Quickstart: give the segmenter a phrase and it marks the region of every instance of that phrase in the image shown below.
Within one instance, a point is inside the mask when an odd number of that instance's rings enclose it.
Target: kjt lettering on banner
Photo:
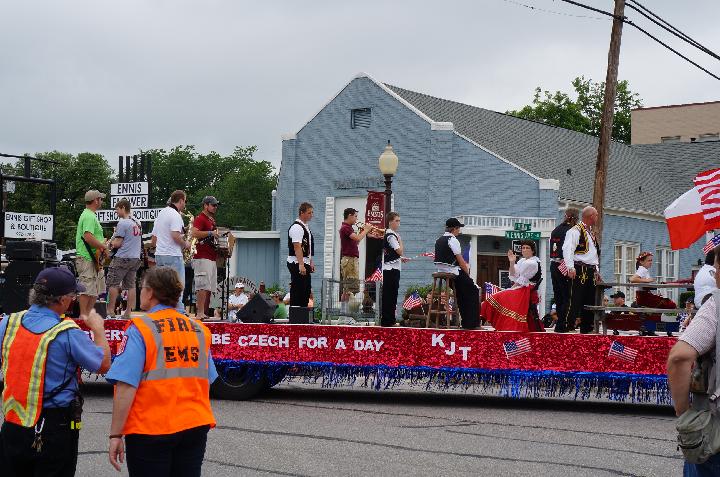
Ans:
[[[45,240],[53,240],[53,235],[54,219],[52,215],[34,214],[7,212],[5,214],[5,238],[35,238]]]

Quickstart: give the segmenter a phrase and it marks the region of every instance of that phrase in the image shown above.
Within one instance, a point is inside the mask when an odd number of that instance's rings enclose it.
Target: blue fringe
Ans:
[[[226,377],[239,373],[252,382],[264,379],[273,384],[283,381],[299,380],[305,383],[319,384],[324,388],[358,385],[377,390],[390,389],[401,383],[423,387],[427,390],[495,391],[501,396],[515,398],[553,398],[566,396],[583,400],[591,398],[637,403],[672,404],[666,375],[654,375],[619,373],[539,371],[496,369],[442,368],[374,365],[363,366],[318,362],[304,363],[240,361],[215,358],[217,370]]]

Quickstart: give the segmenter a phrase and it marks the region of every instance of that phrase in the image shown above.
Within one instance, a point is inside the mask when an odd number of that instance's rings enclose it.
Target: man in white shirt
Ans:
[[[313,259],[314,253],[314,239],[307,223],[313,218],[313,207],[310,203],[304,202],[299,205],[299,215],[288,231],[288,251],[287,266],[291,274],[290,306],[297,306],[308,307],[311,290],[311,275],[315,270]]]
[[[695,276],[694,283],[694,289],[695,293],[694,298],[694,304],[696,309],[699,309],[704,302],[716,288],[716,270],[714,266],[715,255],[715,251],[711,250],[705,257],[705,263],[698,271]]]
[[[446,232],[435,242],[435,263],[438,272],[450,273],[456,276],[455,280],[458,308],[460,312],[462,327],[466,329],[476,329],[479,325],[479,294],[477,286],[469,275],[470,271],[468,263],[463,259],[460,243],[456,237],[464,226],[457,218],[451,218],[446,221]]]
[[[561,333],[573,330],[576,317],[581,317],[580,333],[586,334],[592,332],[594,325],[594,319],[593,312],[585,309],[585,305],[593,305],[595,300],[595,287],[598,276],[599,257],[596,242],[596,238],[592,229],[598,219],[598,212],[594,207],[588,206],[583,209],[581,215],[581,222],[567,231],[563,247],[563,257],[568,270],[569,287],[567,304],[564,308],[563,316],[559,316],[555,331]]]
[[[157,266],[169,266],[178,273],[181,284],[185,285],[185,265],[182,251],[191,247],[190,243],[185,240],[183,219],[180,213],[185,209],[186,201],[186,193],[181,190],[176,190],[171,195],[167,206],[158,215],[154,223],[152,234],[152,244],[155,248],[155,260]],[[182,292],[177,305],[178,312],[185,313],[182,302]]]
[[[228,311],[229,309],[228,317],[229,321],[234,322],[238,322],[237,314],[249,301],[248,297],[245,293],[244,288],[244,283],[238,282],[235,286],[233,294],[229,296],[228,301]]]
[[[381,326],[394,326],[396,322],[396,310],[400,276],[402,265],[402,255],[404,251],[404,246],[398,232],[400,224],[400,215],[396,212],[390,212],[387,217],[388,225],[384,235],[383,256],[383,270]]]

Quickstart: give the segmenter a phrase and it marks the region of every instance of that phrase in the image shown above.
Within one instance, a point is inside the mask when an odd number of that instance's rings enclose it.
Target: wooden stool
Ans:
[[[433,280],[433,286],[430,296],[430,300],[425,327],[429,329],[431,320],[434,317],[435,328],[439,328],[440,317],[444,315],[446,318],[446,328],[450,328],[452,317],[456,317],[459,325],[459,316],[457,302],[457,295],[454,280],[456,276],[450,273],[437,272],[432,274]],[[450,294],[451,290],[454,301],[454,305],[451,312],[448,305]],[[444,292],[446,299],[445,309],[443,309],[442,296]]]

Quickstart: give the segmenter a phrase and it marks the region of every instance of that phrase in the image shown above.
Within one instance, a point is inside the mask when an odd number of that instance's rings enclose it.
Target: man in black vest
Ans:
[[[382,307],[381,322],[381,326],[394,326],[396,322],[396,317],[395,317],[403,253],[404,247],[398,232],[400,224],[400,215],[396,212],[390,212],[388,215],[388,227],[384,233],[383,262]]]
[[[599,274],[599,253],[596,238],[592,229],[598,219],[598,212],[594,207],[588,206],[583,209],[581,216],[581,222],[568,230],[563,246],[563,257],[568,270],[569,283],[567,304],[563,314],[559,316],[558,324],[555,329],[557,333],[571,330],[577,317],[581,317],[580,332],[584,334],[592,332],[594,325],[594,319],[593,312],[585,309],[585,305],[595,305],[595,287]]]
[[[564,317],[566,304],[569,298],[569,280],[567,276],[560,272],[559,267],[563,259],[563,251],[562,249],[567,231],[577,224],[578,216],[578,210],[573,208],[568,208],[565,213],[564,221],[552,231],[550,241],[550,269],[555,303],[558,317]],[[556,326],[562,326],[561,331],[565,331],[567,326],[563,321],[559,320]]]
[[[299,205],[299,216],[288,230],[288,251],[287,266],[291,274],[290,306],[297,306],[308,307],[311,290],[311,275],[315,270],[313,259],[314,253],[314,239],[308,225],[313,216],[313,208],[310,203],[304,202]]]
[[[461,228],[465,226],[455,218],[451,218],[446,221],[446,233],[436,240],[435,247],[435,263],[438,272],[451,273],[456,275],[455,282],[457,297],[458,308],[460,312],[462,327],[466,329],[476,329],[479,324],[479,290],[469,275],[469,266],[462,256],[460,243],[456,237],[460,234]]]

